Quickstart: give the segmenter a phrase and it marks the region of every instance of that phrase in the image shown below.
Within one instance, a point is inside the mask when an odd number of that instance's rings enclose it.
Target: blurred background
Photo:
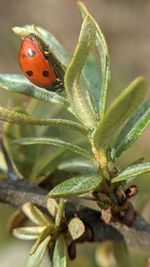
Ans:
[[[101,27],[104,33],[110,49],[111,67],[111,80],[108,95],[108,103],[127,85],[138,75],[143,75],[147,82],[150,89],[150,45],[150,0],[117,0],[82,0],[86,5]],[[0,34],[1,38],[0,47],[0,73],[21,73],[18,64],[18,50],[20,46],[20,40],[10,29],[15,26],[21,26],[25,24],[35,24],[43,27],[54,34],[71,53],[73,53],[77,40],[81,24],[81,20],[77,5],[75,0],[12,0],[0,0]],[[7,267],[12,266],[12,261],[15,266],[22,266],[31,245],[24,242],[13,240],[3,243],[2,240],[6,240],[6,233],[3,232],[0,236],[0,267]],[[140,187],[140,191],[133,201],[137,208],[145,217],[150,223],[150,200],[149,196],[150,188],[150,183],[148,179],[148,175],[138,177],[136,184]],[[149,137],[149,130],[148,128],[132,148],[122,157],[122,166],[125,166],[126,162],[131,159],[135,160],[143,156],[147,162],[150,158],[150,152],[148,147]],[[96,266],[96,262],[94,258],[94,254],[95,246],[91,245],[86,248],[82,246],[79,250],[79,259],[69,265],[74,266],[80,265],[88,267]],[[130,252],[132,260],[137,260],[135,266],[142,267],[144,262],[150,253],[131,249]],[[1,218],[1,224],[5,224],[8,211],[6,205]],[[0,97],[5,102],[5,95],[0,90]],[[150,95],[150,90],[148,89],[147,99]],[[102,265],[105,266],[112,266],[110,265]]]

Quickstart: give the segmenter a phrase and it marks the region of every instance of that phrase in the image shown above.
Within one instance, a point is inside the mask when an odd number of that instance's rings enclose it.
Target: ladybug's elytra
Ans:
[[[57,83],[57,77],[54,69],[52,65],[48,62],[48,57],[45,52],[40,43],[34,34],[30,34],[29,36],[25,37],[23,41],[22,42],[19,54],[19,60],[20,66],[25,76],[34,84],[40,87],[42,87],[48,89],[53,89]]]

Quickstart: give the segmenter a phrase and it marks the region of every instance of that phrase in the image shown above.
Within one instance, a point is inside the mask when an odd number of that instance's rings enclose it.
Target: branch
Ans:
[[[79,216],[84,223],[87,229],[91,230],[91,235],[89,238],[89,234],[85,235],[84,238],[80,239],[79,242],[87,241],[92,242],[101,242],[109,240],[116,241],[125,241],[129,245],[136,247],[139,247],[143,249],[149,249],[150,245],[150,225],[141,216],[137,214],[135,218],[134,222],[131,227],[126,227],[128,226],[119,223],[107,224],[103,222],[100,218],[100,212],[90,208],[81,207],[78,209],[72,205],[70,200],[66,206],[66,216],[71,217],[75,215],[75,214]],[[21,207],[25,202],[31,202],[41,208],[46,210],[47,195],[47,191],[40,188],[39,186],[31,184],[29,180],[26,179],[22,180],[14,181],[6,180],[0,181],[0,202],[9,204],[17,207]]]

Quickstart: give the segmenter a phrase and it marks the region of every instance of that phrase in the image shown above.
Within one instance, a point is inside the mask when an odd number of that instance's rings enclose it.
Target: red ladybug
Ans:
[[[53,67],[52,66],[48,61],[48,57],[34,34],[31,34],[23,39],[19,53],[19,60],[20,66],[25,76],[34,84],[40,87],[42,87],[48,89],[53,89],[57,83],[57,77]]]

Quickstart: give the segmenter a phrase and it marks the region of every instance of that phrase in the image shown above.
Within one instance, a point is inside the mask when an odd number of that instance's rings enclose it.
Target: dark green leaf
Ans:
[[[67,249],[66,242],[62,236],[60,236],[57,240],[55,244],[54,252],[53,256],[53,260],[52,267],[66,267],[67,265]]]
[[[68,197],[70,196],[82,194],[93,190],[97,187],[98,187],[102,180],[102,177],[97,175],[94,175],[90,176],[77,176],[67,180],[58,185],[53,189],[49,192],[50,197]]]
[[[129,167],[122,172],[116,177],[113,179],[112,180],[113,184],[115,182],[117,182],[129,179],[130,177],[134,177],[134,176],[148,172],[150,172],[150,164],[149,162],[145,162],[147,163],[144,163],[133,165]]]
[[[119,157],[122,152],[128,149],[136,140],[143,132],[150,122],[150,101],[147,101],[133,114],[124,127],[121,132],[117,140],[115,147],[116,151],[115,153],[115,157]]]
[[[108,146],[113,134],[115,134],[118,129],[126,120],[139,106],[142,102],[144,98],[146,90],[146,85],[144,79],[140,77],[136,79],[118,96],[107,110],[104,117],[103,118],[100,122],[98,128],[95,133],[94,140],[95,146],[97,150],[100,150]]]
[[[91,158],[90,153],[86,150],[80,147],[56,138],[48,138],[44,137],[38,138],[30,137],[28,138],[21,138],[14,141],[15,144],[25,145],[42,144],[48,145],[52,145],[64,148],[65,149],[67,149],[82,156],[87,158]]]

